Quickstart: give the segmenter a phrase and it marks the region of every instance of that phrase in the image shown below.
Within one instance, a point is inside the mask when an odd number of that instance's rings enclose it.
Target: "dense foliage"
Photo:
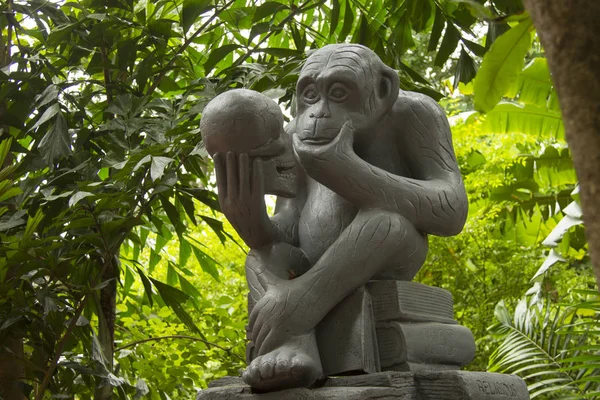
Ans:
[[[189,398],[214,377],[237,373],[244,365],[245,292],[243,274],[244,251],[218,210],[208,159],[197,130],[203,107],[213,96],[231,87],[247,87],[267,93],[289,110],[293,108],[295,81],[307,52],[326,43],[349,41],[367,45],[400,74],[402,89],[420,91],[442,101],[452,120],[455,147],[470,197],[470,216],[464,233],[454,238],[432,238],[430,256],[418,280],[447,288],[454,293],[458,320],[472,329],[479,342],[479,357],[470,368],[485,369],[491,352],[502,342],[489,367],[519,372],[509,356],[525,348],[509,332],[524,331],[527,344],[547,340],[544,330],[581,323],[589,330],[577,336],[562,334],[559,347],[576,349],[573,354],[544,352],[536,366],[548,360],[562,381],[544,382],[544,375],[532,370],[527,382],[542,395],[559,397],[565,381],[568,393],[593,393],[595,369],[582,369],[577,357],[588,357],[593,352],[598,325],[595,311],[565,313],[560,303],[587,302],[577,309],[598,310],[591,292],[572,292],[572,288],[589,289],[590,273],[585,241],[576,215],[563,217],[576,183],[555,94],[543,52],[519,0],[471,1],[419,0],[248,1],[244,0],[88,0],[79,2],[7,1],[0,5],[0,355],[0,377],[16,371],[30,398],[161,398]],[[541,242],[553,231],[555,238],[546,242],[554,247],[546,260]],[[494,322],[494,309],[500,318],[495,330],[487,331]],[[514,324],[506,316],[518,305]]]

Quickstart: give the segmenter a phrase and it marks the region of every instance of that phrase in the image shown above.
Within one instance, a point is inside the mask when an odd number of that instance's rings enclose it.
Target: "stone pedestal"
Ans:
[[[518,376],[488,373],[461,371],[411,372],[388,372],[342,377],[327,378],[312,389],[300,388],[267,393],[255,393],[239,378],[228,377],[212,382],[207,389],[199,392],[196,400],[371,400],[481,400],[528,400],[529,396],[525,383]]]
[[[452,294],[446,290],[413,282],[375,280],[353,292],[321,321],[316,331],[324,373],[328,377],[311,388],[299,388],[267,393],[256,393],[239,378],[229,377],[212,382],[208,389],[199,392],[196,400],[370,400],[527,400],[529,396],[526,384],[519,376],[459,370],[474,358],[476,350],[474,337],[468,328],[459,325],[454,319]],[[249,361],[254,357],[249,350]]]

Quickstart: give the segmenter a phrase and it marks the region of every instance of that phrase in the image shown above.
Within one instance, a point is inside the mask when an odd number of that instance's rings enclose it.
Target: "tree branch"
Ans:
[[[153,341],[157,341],[169,339],[181,339],[194,341],[201,342],[205,344],[210,346],[215,347],[224,351],[230,355],[237,358],[245,363],[245,359],[234,353],[233,353],[232,349],[225,348],[215,343],[199,338],[191,336],[185,335],[169,335],[166,336],[147,338],[124,345],[115,349],[115,351],[119,351],[131,347],[133,347],[139,344],[148,342]]]
[[[101,270],[98,273],[91,284],[89,289],[79,303],[66,331],[57,344],[55,348],[55,354],[45,374],[43,379],[36,392],[35,400],[43,400],[45,392],[47,389],[58,363],[68,339],[75,327],[77,322],[83,311],[91,294],[111,262],[111,260],[106,259]]]

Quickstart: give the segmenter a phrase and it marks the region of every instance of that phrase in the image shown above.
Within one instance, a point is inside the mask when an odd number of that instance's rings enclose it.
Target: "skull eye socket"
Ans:
[[[308,103],[314,103],[318,101],[319,99],[319,95],[315,85],[310,84],[306,87],[303,92],[302,96],[304,100]]]
[[[346,100],[348,96],[349,92],[347,88],[343,85],[339,83],[336,83],[331,86],[328,96],[332,101],[338,102],[342,102]]]

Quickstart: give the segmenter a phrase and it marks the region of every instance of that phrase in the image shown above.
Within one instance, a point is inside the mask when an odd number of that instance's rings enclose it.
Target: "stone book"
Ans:
[[[453,302],[452,294],[444,289],[407,281],[375,280],[367,283],[367,289],[371,296],[375,321],[388,321],[393,320],[419,322],[436,322],[446,324],[458,324],[454,319]]]
[[[417,323],[392,321],[378,323],[376,328],[380,362],[383,370],[390,369],[401,370],[405,368],[407,363],[418,365],[427,364],[432,365],[447,365],[460,367],[468,364],[475,356],[476,347],[473,335],[468,328],[458,325],[452,325],[433,322]]]
[[[359,288],[349,295],[344,302],[339,304],[321,321],[316,330],[316,337],[320,351],[323,370],[325,375],[335,375],[357,373],[371,373],[381,371],[377,349],[377,341],[370,294],[363,288]]]

